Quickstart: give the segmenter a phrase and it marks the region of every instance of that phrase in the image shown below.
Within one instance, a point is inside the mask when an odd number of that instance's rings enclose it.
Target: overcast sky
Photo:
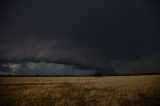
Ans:
[[[159,4],[157,0],[1,0],[0,5],[0,71],[20,74],[86,74],[91,74],[95,72],[110,73],[130,74],[145,73],[160,73],[160,33],[160,20]],[[35,70],[31,71],[30,67],[34,67]],[[56,67],[60,67],[57,70]]]

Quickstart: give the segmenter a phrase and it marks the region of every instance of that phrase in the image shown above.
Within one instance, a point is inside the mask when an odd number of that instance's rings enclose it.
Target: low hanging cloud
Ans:
[[[9,69],[7,70],[10,71],[11,74],[15,74],[15,72],[19,71],[21,69],[21,65],[20,64],[8,63],[6,64],[2,64],[2,67]]]
[[[8,74],[25,75],[38,75],[36,74],[41,75],[91,75],[96,72],[98,71],[92,70],[83,70],[83,71],[79,69],[77,69],[73,66],[69,65],[59,64],[52,63],[40,62],[36,63],[32,62],[24,62],[22,63],[11,63],[3,64],[2,66],[9,69],[12,72],[8,72]],[[2,74],[5,72],[1,71],[0,72],[4,72]]]
[[[117,74],[143,74],[152,73],[150,74],[155,73],[160,73],[160,56],[146,56],[142,57],[142,58],[130,61],[117,60],[112,62],[111,61],[111,65],[115,70],[117,72],[119,73]]]
[[[6,36],[2,39],[1,40],[1,46],[2,44],[1,50],[0,59],[6,61],[31,61],[40,62],[40,61],[56,63],[66,64],[77,65],[77,67],[81,68],[86,67],[90,69],[109,69],[110,67],[107,63],[107,57],[102,56],[96,56],[101,54],[97,52],[99,51],[94,50],[94,48],[85,47],[77,44],[74,44],[71,39],[61,37],[61,39],[59,39],[53,36],[43,36],[27,36],[23,38],[20,36],[11,36],[13,37],[11,41],[10,40],[9,35],[7,38]],[[21,40],[17,42],[16,39],[20,39]],[[7,40],[9,40],[9,42],[3,42]]]

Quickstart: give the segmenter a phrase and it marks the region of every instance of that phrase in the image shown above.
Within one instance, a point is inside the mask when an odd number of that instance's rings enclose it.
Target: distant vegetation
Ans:
[[[94,73],[93,76],[103,76],[103,74],[98,72],[96,73]]]
[[[92,75],[92,77],[96,76],[94,77],[101,76],[132,76],[147,75],[160,75],[160,73],[148,73],[144,74],[146,73],[140,74],[105,74],[98,72],[88,75],[68,75],[70,74],[66,75],[42,75],[38,74],[34,75],[22,75],[10,74],[0,75],[0,77],[91,77]]]
[[[112,77],[114,76],[106,77],[1,77],[0,82],[0,106],[158,106],[160,103],[160,85],[159,83],[160,79],[160,75],[154,75],[150,76],[146,75],[147,76],[118,76]]]

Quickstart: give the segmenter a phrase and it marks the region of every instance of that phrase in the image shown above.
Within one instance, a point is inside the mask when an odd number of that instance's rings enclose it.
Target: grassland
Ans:
[[[158,106],[160,103],[160,75],[146,75],[144,76],[132,76],[98,77],[0,77],[0,106]]]

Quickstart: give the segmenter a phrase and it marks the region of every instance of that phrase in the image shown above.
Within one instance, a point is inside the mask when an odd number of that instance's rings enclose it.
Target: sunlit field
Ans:
[[[160,75],[146,75],[144,76],[121,76],[99,77],[0,77],[0,106],[158,106],[160,103]]]

